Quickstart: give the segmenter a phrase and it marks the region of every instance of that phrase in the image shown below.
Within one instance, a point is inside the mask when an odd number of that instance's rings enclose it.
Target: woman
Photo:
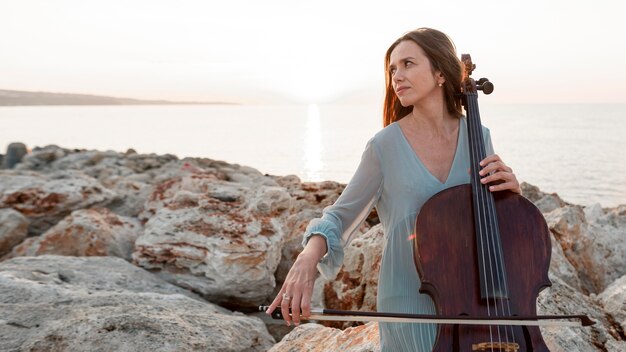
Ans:
[[[436,314],[431,297],[419,293],[420,280],[415,267],[411,239],[417,214],[424,203],[435,194],[447,188],[470,182],[467,122],[461,111],[461,103],[456,94],[461,92],[462,66],[456,54],[454,45],[444,33],[430,28],[421,28],[404,35],[391,45],[385,56],[386,90],[383,121],[385,128],[376,134],[367,144],[357,171],[335,204],[324,209],[322,218],[311,221],[304,235],[303,249],[286,278],[281,290],[268,309],[269,314],[279,306],[288,325],[292,322],[287,310],[292,309],[294,324],[299,325],[300,316],[310,316],[310,303],[316,268],[327,278],[334,278],[342,264],[344,247],[348,244],[354,231],[375,205],[385,234],[384,247],[378,285],[377,311],[422,314]],[[435,341],[437,327],[433,324],[379,323],[382,351],[430,351]],[[488,188],[493,192],[507,189],[521,194],[519,183],[511,169],[494,154],[488,130],[483,128],[488,157],[481,161],[481,183],[499,183]]]

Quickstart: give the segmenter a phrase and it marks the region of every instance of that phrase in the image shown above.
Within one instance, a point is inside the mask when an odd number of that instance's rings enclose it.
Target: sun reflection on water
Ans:
[[[305,143],[304,168],[305,179],[312,181],[322,181],[321,172],[323,165],[321,158],[323,151],[323,147],[321,142],[320,119],[320,113],[318,105],[314,104],[310,104],[308,107],[306,129],[305,133],[306,137]]]

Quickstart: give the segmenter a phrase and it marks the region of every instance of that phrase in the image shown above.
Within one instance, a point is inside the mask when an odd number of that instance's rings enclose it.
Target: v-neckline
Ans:
[[[407,147],[418,163],[429,175],[441,185],[445,185],[449,180],[456,163],[461,143],[461,135],[463,126],[462,122],[462,118],[460,118],[459,124],[458,128],[457,139],[454,157],[447,175],[445,181],[443,182],[435,176],[432,173],[421,160],[419,156],[412,147],[410,143],[404,133],[397,120],[395,123],[398,130],[404,143]]]

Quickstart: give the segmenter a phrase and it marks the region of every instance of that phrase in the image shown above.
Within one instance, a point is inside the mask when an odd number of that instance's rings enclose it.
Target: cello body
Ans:
[[[474,230],[471,185],[461,185],[441,191],[426,202],[417,217],[415,249],[414,253],[418,271],[422,280],[421,292],[429,294],[433,299],[439,315],[456,315],[481,316],[494,315],[493,308],[488,310],[489,303],[480,296],[477,245]],[[542,214],[532,203],[522,196],[509,191],[494,192],[509,287],[509,301],[510,313],[505,311],[500,315],[525,316],[536,315],[536,297],[542,289],[551,285],[548,276],[551,250],[550,233]],[[480,348],[496,341],[504,342],[504,336],[496,337],[497,329],[483,326],[440,325],[433,351],[515,351],[511,349]],[[548,351],[538,327],[519,326],[506,329],[513,332],[508,341],[519,345],[519,351]]]

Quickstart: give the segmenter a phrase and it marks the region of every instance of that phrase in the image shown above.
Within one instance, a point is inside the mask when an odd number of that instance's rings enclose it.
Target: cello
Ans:
[[[536,300],[540,291],[551,285],[548,275],[551,253],[550,233],[543,215],[529,200],[511,191],[490,192],[487,185],[480,183],[480,163],[486,156],[476,92],[480,90],[489,95],[493,90],[493,84],[483,77],[477,82],[469,77],[475,67],[469,55],[463,54],[462,59],[465,68],[461,100],[466,112],[469,139],[471,183],[450,188],[437,193],[424,204],[416,219],[414,246],[414,261],[422,282],[419,292],[429,294],[435,303],[438,315],[451,316],[464,316],[511,317],[536,316]],[[487,325],[478,326],[445,324],[439,326],[434,351],[499,351],[506,352],[529,351],[549,351],[537,326]]]

